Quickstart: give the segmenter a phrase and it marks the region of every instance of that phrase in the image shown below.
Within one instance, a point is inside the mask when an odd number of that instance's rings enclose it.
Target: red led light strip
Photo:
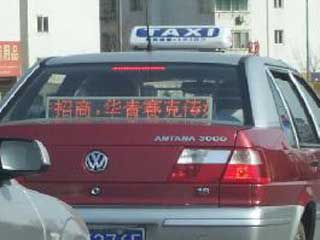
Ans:
[[[114,66],[116,67],[112,67],[112,71],[118,72],[125,71],[165,71],[166,69],[166,67],[162,66]]]

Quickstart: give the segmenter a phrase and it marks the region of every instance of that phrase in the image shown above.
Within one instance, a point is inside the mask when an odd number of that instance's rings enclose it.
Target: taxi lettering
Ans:
[[[182,37],[186,38],[191,37],[204,37],[209,38],[218,36],[220,31],[219,28],[214,27],[198,28],[191,28],[193,27],[188,28],[184,27],[166,28],[162,28],[150,27],[149,32],[150,36],[153,37]],[[146,27],[142,27],[137,30],[137,36],[140,37],[146,37],[148,33],[148,31]]]

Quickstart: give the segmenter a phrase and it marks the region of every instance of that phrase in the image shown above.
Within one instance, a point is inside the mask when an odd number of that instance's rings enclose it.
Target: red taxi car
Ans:
[[[158,240],[169,239],[202,240],[216,239],[231,240],[277,240],[320,239],[320,117],[319,100],[299,73],[281,61],[253,56],[241,56],[208,52],[165,51],[96,54],[50,58],[33,67],[13,88],[1,105],[1,115],[0,136],[38,139],[47,146],[53,165],[47,173],[20,180],[29,187],[57,197],[74,206],[87,223],[93,240]]]

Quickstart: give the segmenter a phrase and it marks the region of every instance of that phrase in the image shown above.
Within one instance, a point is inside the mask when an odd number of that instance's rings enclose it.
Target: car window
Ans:
[[[269,74],[267,74],[270,86],[274,99],[275,104],[278,112],[281,125],[282,128],[287,138],[288,142],[291,146],[295,147],[297,146],[295,137],[291,120],[284,103]]]
[[[276,83],[280,90],[286,102],[289,107],[297,132],[300,142],[310,144],[314,143],[318,143],[318,141],[314,127],[306,108],[305,107],[303,101],[293,83],[288,73],[281,72],[275,71],[271,71]]]
[[[146,63],[131,65],[133,64],[93,64],[74,66],[48,67],[43,69],[34,79],[30,79],[30,84],[19,99],[13,104],[3,118],[3,121],[13,121],[54,118],[118,119],[154,119],[170,121],[175,120],[200,120],[219,123],[243,125],[245,121],[242,80],[237,66],[206,64],[154,64],[150,66]]]
[[[304,81],[304,79],[297,75],[294,75],[294,76],[297,81],[299,88],[302,92],[306,99],[314,115],[316,122],[316,123],[320,129],[320,111],[319,100],[316,95],[312,90],[310,86]]]

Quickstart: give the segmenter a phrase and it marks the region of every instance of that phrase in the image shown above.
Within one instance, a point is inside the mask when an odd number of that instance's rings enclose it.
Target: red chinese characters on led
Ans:
[[[187,116],[190,116],[194,118],[205,116],[209,115],[208,114],[208,110],[209,108],[208,103],[206,100],[204,104],[204,102],[198,99],[194,99],[190,100],[187,100],[185,106],[185,112]]]
[[[75,101],[75,116],[78,117],[90,117],[91,115],[91,103],[89,101],[83,100],[77,100],[79,101]]]
[[[73,101],[71,100],[58,100],[54,102],[53,101],[53,106],[52,106],[55,118],[71,118],[73,114]]]
[[[111,117],[113,117],[121,114],[122,110],[122,104],[121,100],[115,99],[109,99],[111,100],[107,100],[105,104],[105,112],[107,115],[111,115]]]
[[[127,100],[125,108],[126,110],[126,117],[129,118],[137,118],[139,117],[140,107],[140,103],[137,101],[133,99],[128,101]]]
[[[169,98],[165,97],[161,98],[131,97],[91,98],[80,97],[82,98],[68,98],[64,99],[60,98],[49,98],[49,107],[48,117],[57,118],[116,118],[139,119],[184,119],[207,120],[211,111],[211,100],[203,98],[186,99],[182,98]]]
[[[171,100],[165,102],[166,106],[166,117],[171,118],[178,118],[182,117],[181,110],[181,102],[183,102],[184,101],[175,100],[171,99]]]
[[[157,100],[151,99],[150,100],[146,100],[143,102],[144,108],[144,114],[145,114],[147,118],[158,118],[161,113],[162,113],[161,106],[162,101],[161,100]]]

